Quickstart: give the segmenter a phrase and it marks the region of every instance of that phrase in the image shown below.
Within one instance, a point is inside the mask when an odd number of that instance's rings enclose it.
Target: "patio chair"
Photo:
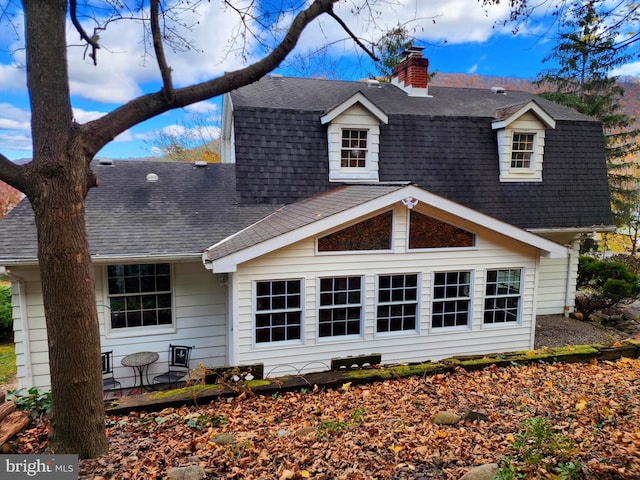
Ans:
[[[153,380],[154,383],[169,385],[170,386],[175,385],[189,373],[189,366],[191,351],[194,347],[193,346],[173,345],[169,345],[169,350],[168,371],[154,377]]]
[[[115,390],[120,389],[121,383],[114,378],[112,359],[113,355],[113,351],[109,351],[105,352],[102,352],[101,357],[102,364],[103,386],[103,391],[111,391]]]

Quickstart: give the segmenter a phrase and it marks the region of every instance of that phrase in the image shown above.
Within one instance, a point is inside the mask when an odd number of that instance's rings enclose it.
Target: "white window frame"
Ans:
[[[523,290],[525,270],[523,267],[506,267],[504,268],[490,268],[485,271],[485,283],[483,303],[483,309],[482,324],[484,328],[493,328],[508,327],[516,325],[521,325],[522,305],[523,299]],[[519,290],[517,294],[508,292],[489,294],[488,291],[490,286],[498,282],[498,278],[495,282],[489,282],[489,272],[509,272],[509,279],[506,281],[510,283],[510,273],[518,270],[520,276],[518,284]],[[486,317],[489,312],[494,312],[495,319],[495,312],[506,312],[512,308],[505,306],[502,308],[496,307],[496,303],[501,300],[508,302],[510,299],[517,299],[515,320],[511,321],[497,321],[487,322]],[[493,307],[489,310],[486,303],[490,301],[494,303]]]
[[[303,279],[297,278],[288,278],[286,279],[273,279],[255,280],[253,283],[253,290],[252,294],[253,304],[253,343],[257,348],[274,345],[301,344],[304,342],[304,283]],[[282,308],[278,308],[258,309],[258,283],[275,283],[277,282],[299,282],[299,305],[295,307],[286,306]],[[300,332],[299,338],[295,339],[273,340],[259,342],[257,333],[259,328],[264,329],[268,328],[271,333],[271,337],[274,328],[284,327],[285,329],[289,326],[286,322],[282,325],[273,325],[273,323],[268,327],[258,327],[257,316],[265,313],[269,315],[294,313],[298,312],[300,316],[300,322],[299,326]],[[281,296],[288,297],[288,292],[286,292]],[[274,298],[273,292],[271,292],[269,298]]]
[[[149,262],[145,263],[115,263],[104,266],[103,271],[104,286],[103,291],[104,304],[100,304],[97,309],[102,310],[106,338],[125,338],[141,336],[174,334],[177,330],[177,325],[175,299],[175,278],[173,264],[166,262]],[[122,297],[129,296],[126,294],[121,294],[113,295],[109,293],[109,281],[108,270],[110,266],[120,266],[145,265],[148,264],[168,264],[170,269],[170,279],[171,287],[169,291],[143,292],[148,295],[169,293],[171,296],[171,324],[113,328],[111,319],[114,313],[111,306],[111,298]]]
[[[529,172],[535,169],[536,157],[536,144],[537,134],[533,132],[524,132],[516,130],[512,132],[512,146],[511,153],[510,170],[515,171],[524,170],[522,171]],[[515,149],[516,140],[517,136],[519,139],[517,144],[530,143],[530,145],[530,149]],[[514,155],[518,155],[520,154],[524,154],[526,158],[514,158]],[[528,138],[524,142],[519,137],[528,137],[532,138],[529,143]],[[517,162],[527,163],[527,166],[521,165],[523,166],[513,165],[519,163]]]
[[[420,295],[421,277],[419,273],[408,272],[406,273],[400,273],[378,274],[376,280],[376,309],[375,330],[376,336],[385,336],[409,334],[419,332],[420,313]],[[415,309],[414,318],[414,328],[402,328],[398,330],[391,330],[392,317],[398,317],[403,327],[405,318],[404,307],[409,305],[413,305]],[[393,298],[383,302],[380,298],[381,289],[380,282],[383,277],[391,277],[391,284],[389,288],[390,292],[403,290],[402,300],[393,300]],[[380,307],[388,307],[392,309],[395,307],[401,307],[403,311],[399,316],[395,315],[389,315],[386,319],[389,329],[382,331],[378,329],[378,323],[380,320],[379,311]],[[416,276],[416,282],[415,287],[408,288],[415,288],[415,299],[406,299],[406,276]],[[393,282],[394,277],[404,277],[403,285],[394,287]],[[392,292],[390,297],[393,297]]]
[[[462,270],[437,271],[432,273],[431,303],[430,322],[430,332],[439,332],[455,330],[467,330],[471,329],[473,314],[473,305],[474,271],[470,269],[468,270],[460,269]],[[443,326],[434,326],[434,318],[436,314],[434,306],[437,304],[443,304],[447,302],[459,302],[462,301],[467,301],[467,310],[466,308],[467,320],[465,325],[454,325],[450,326],[444,325],[444,313],[437,312],[437,315],[443,317]],[[469,280],[468,284],[454,283],[446,283],[443,285],[436,284],[436,275],[462,274],[466,272],[469,276]],[[461,286],[462,285],[468,285],[468,296],[459,295],[453,296],[436,297],[436,289],[444,286],[446,294],[447,287]],[[451,313],[457,314],[457,310]]]
[[[365,281],[364,275],[352,275],[346,274],[318,278],[317,287],[317,336],[320,341],[337,341],[347,339],[361,339],[363,335],[363,321]],[[339,335],[332,334],[321,336],[321,317],[323,311],[337,311],[343,309],[350,309],[353,308],[359,308],[359,329],[358,333],[347,333]],[[344,291],[348,298],[350,292],[354,292],[348,287],[344,290],[335,290],[335,280],[340,279],[350,279],[353,278],[360,278],[359,298],[357,303],[350,303],[347,297],[347,302],[343,303],[333,303],[322,306],[322,295],[330,292],[333,297],[337,293]],[[348,324],[351,321],[346,314],[344,320],[331,320],[331,330],[334,331],[334,323],[345,322],[345,332],[348,332]],[[333,286],[331,292],[322,290],[322,282],[325,280],[332,280]]]

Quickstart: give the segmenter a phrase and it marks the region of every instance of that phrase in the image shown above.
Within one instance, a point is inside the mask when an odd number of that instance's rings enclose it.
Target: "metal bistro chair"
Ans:
[[[102,364],[103,386],[103,391],[111,391],[115,390],[120,389],[121,383],[114,378],[113,367],[112,363],[113,351],[109,351],[105,352],[102,352],[101,357]]]
[[[169,352],[168,371],[154,377],[152,382],[162,384],[175,385],[189,373],[189,366],[191,351],[194,347],[193,346],[169,345]]]

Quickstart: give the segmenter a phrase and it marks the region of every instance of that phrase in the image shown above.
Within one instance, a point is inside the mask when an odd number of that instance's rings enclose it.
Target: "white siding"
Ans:
[[[579,257],[578,252],[579,245],[575,244],[573,253],[565,259],[557,259],[541,258],[538,296],[537,301],[537,314],[541,315],[558,314],[564,314],[566,305],[568,312],[573,312],[575,305],[576,283]]]
[[[102,350],[113,350],[115,375],[125,388],[134,384],[133,369],[121,365],[121,360],[125,355],[139,351],[156,351],[161,355],[158,361],[149,368],[149,379],[165,370],[168,358],[168,347],[170,343],[196,346],[192,353],[191,367],[196,369],[199,364],[206,366],[220,366],[226,364],[227,296],[226,287],[221,286],[216,277],[202,267],[200,261],[191,263],[181,263],[173,265],[173,292],[176,329],[175,333],[154,335],[152,330],[124,338],[105,335],[105,320],[109,320],[106,297],[104,290],[104,267],[96,266],[96,300],[100,325]],[[18,370],[19,388],[35,387],[48,390],[50,384],[46,327],[38,268],[26,269],[11,268],[13,273],[26,280],[22,288],[27,291],[26,300],[30,331],[25,333],[20,307],[13,310]],[[17,302],[18,285],[14,285],[14,307]],[[27,356],[30,352],[30,369]],[[28,335],[29,342],[24,342]]]
[[[456,355],[511,351],[531,348],[536,282],[537,255],[535,250],[483,229],[476,229],[477,243],[475,248],[407,252],[405,247],[407,234],[407,209],[398,205],[395,212],[393,253],[329,254],[316,255],[314,239],[308,239],[239,266],[235,275],[236,297],[236,332],[237,350],[236,363],[264,362],[266,373],[276,374],[318,370],[322,364],[329,365],[331,358],[362,354],[381,353],[384,363],[409,362],[440,359]],[[304,299],[303,340],[298,343],[255,344],[253,332],[253,288],[255,280],[302,279],[304,284]],[[363,335],[358,338],[319,338],[317,332],[317,282],[321,276],[360,275],[364,276]],[[379,334],[375,333],[376,288],[377,274],[420,273],[420,315],[418,331],[395,334]],[[472,321],[469,328],[435,330],[430,328],[432,273],[444,270],[471,270],[473,278]],[[484,294],[485,268],[522,268],[524,273],[521,318],[520,324],[505,326],[484,326],[482,318]],[[459,224],[463,228],[474,231],[471,225]]]

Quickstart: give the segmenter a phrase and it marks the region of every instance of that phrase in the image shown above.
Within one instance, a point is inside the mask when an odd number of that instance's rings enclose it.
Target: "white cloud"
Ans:
[[[614,70],[611,72],[612,76],[619,76],[617,77],[626,76],[633,76],[640,77],[640,62],[632,62]]]

